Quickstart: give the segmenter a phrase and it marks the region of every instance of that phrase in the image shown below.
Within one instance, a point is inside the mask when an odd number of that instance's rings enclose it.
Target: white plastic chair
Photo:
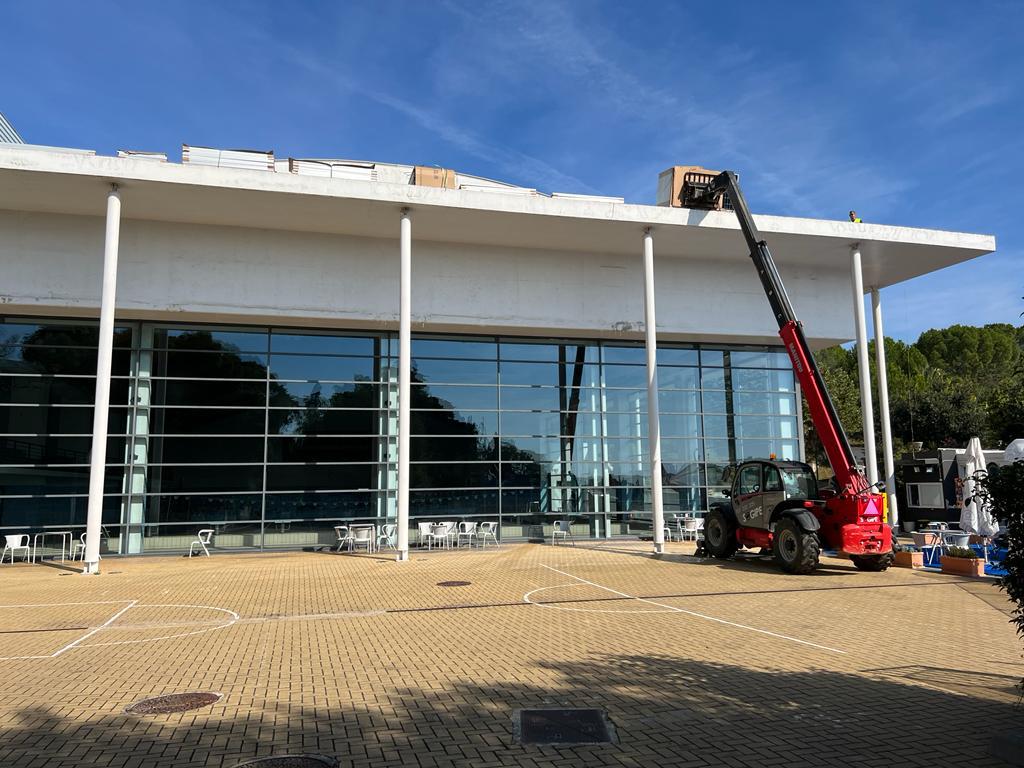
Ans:
[[[214,534],[214,529],[201,529],[197,535],[197,539],[191,542],[190,546],[189,557],[192,557],[196,546],[200,547],[207,557],[211,556],[207,547],[211,544],[212,535]]]
[[[446,547],[450,546],[457,541],[458,529],[455,521],[444,521],[439,524],[442,526],[442,530],[441,534],[444,539],[444,543]]]
[[[378,532],[376,544],[377,549],[380,549],[382,542],[384,546],[389,547],[392,549],[397,549],[396,542],[397,524],[385,524],[380,527]]]
[[[84,555],[86,547],[87,532],[82,532],[77,540],[73,538],[70,543],[71,559],[73,561],[80,558],[84,561]]]
[[[489,521],[480,523],[477,532],[477,536],[483,548],[485,548],[487,539],[489,538],[494,541],[495,546],[498,546],[498,541],[496,535],[498,523]]]
[[[351,550],[351,546],[352,536],[348,526],[344,525],[333,526],[336,534],[337,541],[336,552],[340,552],[343,546],[348,545]]]
[[[0,554],[0,564],[9,550],[11,553],[11,564],[13,564],[16,551],[23,551],[26,560],[31,560],[31,552],[29,544],[29,536],[26,534],[7,534],[5,537],[5,545],[3,550]]]
[[[681,521],[680,540],[696,540],[699,528],[700,528],[698,519],[694,518],[686,518]]]
[[[456,546],[461,547],[463,539],[467,539],[471,548],[477,536],[477,528],[478,524],[475,522],[459,522],[458,527]]]
[[[555,545],[559,538],[570,541],[574,547],[575,542],[571,532],[571,525],[570,521],[557,520],[553,522],[552,537],[552,545]]]
[[[420,547],[431,544],[433,537],[433,529],[434,523],[428,522],[418,522],[418,543]]]
[[[375,540],[375,532],[374,527],[370,526],[355,528],[352,532],[350,547],[353,551],[360,546],[365,546],[368,553],[373,551]]]

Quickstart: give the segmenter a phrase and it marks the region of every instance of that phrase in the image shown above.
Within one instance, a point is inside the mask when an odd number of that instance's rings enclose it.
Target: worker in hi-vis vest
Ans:
[[[851,222],[858,223],[862,223],[862,219],[858,216],[855,211],[851,210],[849,213],[849,217]]]

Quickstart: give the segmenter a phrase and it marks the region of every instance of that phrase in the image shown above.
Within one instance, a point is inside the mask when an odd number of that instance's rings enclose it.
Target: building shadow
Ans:
[[[986,752],[992,734],[1020,726],[1020,711],[1005,700],[1009,677],[935,668],[880,669],[858,674],[818,669],[774,670],[670,656],[626,655],[593,655],[573,662],[543,662],[501,681],[466,678],[442,683],[428,672],[410,672],[408,684],[387,689],[382,682],[372,696],[365,696],[365,682],[352,680],[349,700],[331,701],[321,693],[321,704],[303,706],[283,700],[264,704],[233,702],[231,693],[211,708],[181,714],[144,717],[108,711],[68,717],[64,706],[40,704],[13,713],[14,725],[0,732],[0,764],[65,768],[95,765],[200,766],[226,768],[246,759],[282,754],[315,753],[336,757],[345,766],[552,766],[582,765],[629,766],[882,765],[1003,766]],[[619,744],[564,747],[513,744],[512,713],[516,708],[596,708],[606,710],[617,731]],[[269,680],[288,690],[288,672],[279,672],[281,680]]]

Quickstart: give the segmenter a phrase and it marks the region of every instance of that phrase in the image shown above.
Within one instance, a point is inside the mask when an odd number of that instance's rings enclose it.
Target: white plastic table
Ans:
[[[61,550],[61,558],[62,562],[66,561],[65,551],[70,555],[70,543],[73,535],[73,531],[43,531],[33,535],[32,548],[32,552],[30,562],[34,563],[37,559],[37,552],[40,539],[42,539],[45,545],[45,536],[61,536],[62,541]]]

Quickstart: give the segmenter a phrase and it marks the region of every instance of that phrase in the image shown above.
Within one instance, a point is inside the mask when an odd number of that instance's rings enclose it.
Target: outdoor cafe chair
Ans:
[[[73,561],[80,558],[84,561],[84,555],[86,547],[86,541],[87,533],[83,531],[80,535],[78,539],[72,539],[71,544],[71,560]]]
[[[29,536],[26,534],[7,534],[5,537],[5,545],[3,550],[0,554],[0,564],[9,550],[11,554],[11,562],[13,565],[15,553],[20,550],[24,552],[26,561],[31,559],[31,551],[29,545]]]
[[[570,521],[564,520],[557,520],[553,522],[552,537],[552,544],[555,545],[558,539],[569,540],[575,547],[575,542],[571,532],[571,525]]]
[[[463,539],[467,539],[471,548],[477,535],[477,522],[465,522],[465,521],[458,524],[457,540],[456,542],[457,546],[461,546]]]
[[[498,523],[489,521],[480,523],[478,528],[477,535],[482,547],[486,548],[486,542],[488,538],[492,539],[496,547],[498,544],[496,534]]]
[[[358,527],[353,529],[350,548],[354,550],[360,546],[365,546],[368,553],[374,551],[375,535],[375,527],[371,525]]]
[[[696,540],[703,521],[696,518],[688,517],[680,521],[680,540],[687,540],[689,539]]]
[[[383,541],[383,545],[392,549],[397,549],[396,544],[397,525],[393,524],[385,524],[380,527],[377,535],[376,548],[380,549]]]
[[[352,537],[348,526],[343,525],[333,526],[336,534],[337,542],[336,551],[339,553],[344,545],[348,544],[351,550],[351,545]]]
[[[443,521],[439,524],[442,526],[442,535],[444,539],[445,546],[451,546],[451,544],[457,540],[458,531],[456,521]]]
[[[214,529],[200,529],[197,535],[197,538],[190,543],[190,548],[188,557],[192,557],[196,547],[199,546],[208,558],[210,555],[208,547],[211,543],[212,536],[214,533]]]
[[[418,522],[418,545],[421,547],[425,545],[429,546],[432,542],[433,536],[433,526],[436,524],[429,522]]]

